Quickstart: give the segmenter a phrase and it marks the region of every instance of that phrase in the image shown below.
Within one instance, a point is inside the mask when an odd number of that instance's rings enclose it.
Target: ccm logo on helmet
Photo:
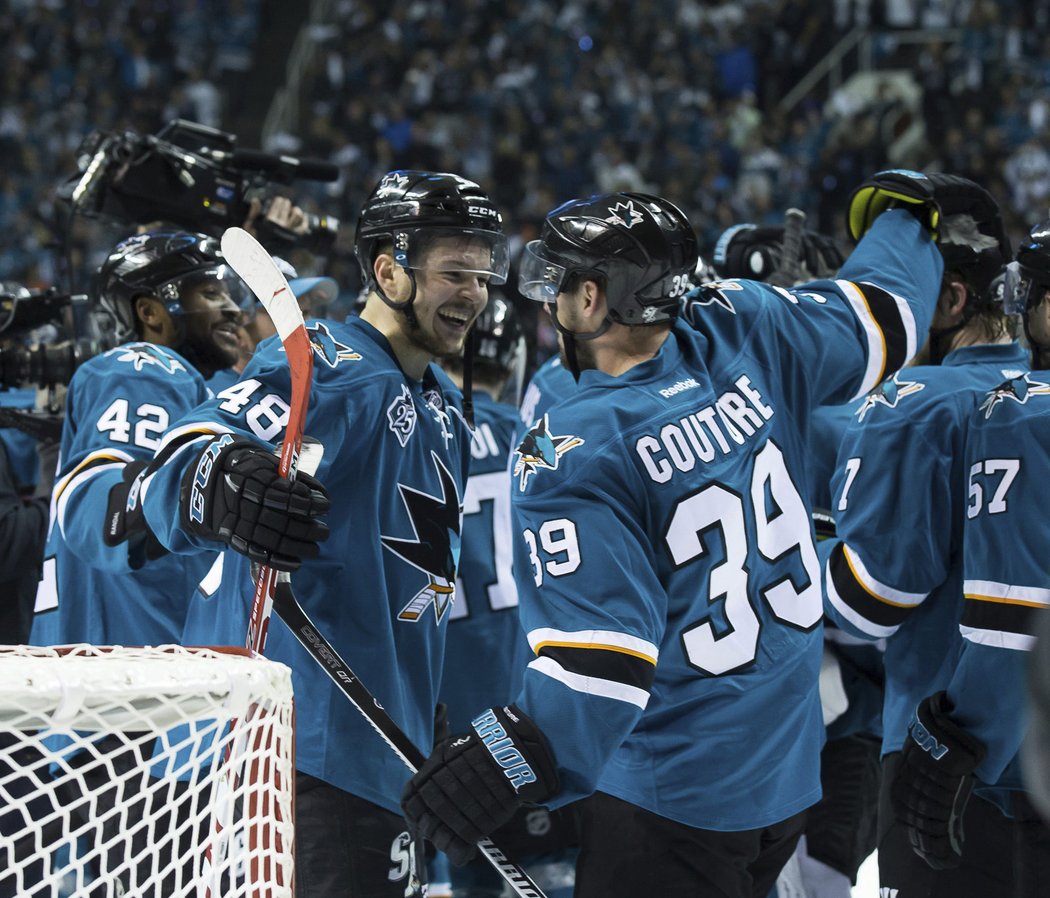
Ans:
[[[492,208],[480,206],[468,205],[468,213],[473,214],[486,215],[491,217],[498,218],[498,212]]]

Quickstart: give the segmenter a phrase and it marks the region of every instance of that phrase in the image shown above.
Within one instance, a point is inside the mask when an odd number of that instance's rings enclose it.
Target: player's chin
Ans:
[[[227,367],[234,365],[240,357],[240,346],[236,336],[233,340],[219,339],[216,334],[210,342],[211,352],[208,354],[213,357],[215,361]]]

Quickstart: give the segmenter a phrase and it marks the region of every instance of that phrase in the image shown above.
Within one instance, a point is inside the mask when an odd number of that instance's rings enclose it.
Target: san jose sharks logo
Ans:
[[[530,477],[540,469],[557,470],[560,458],[564,453],[585,443],[584,439],[571,435],[554,435],[550,433],[549,417],[546,413],[525,435],[515,452],[516,459],[513,474],[519,478],[519,490],[524,491]]]
[[[645,217],[635,207],[632,199],[625,203],[619,202],[613,207],[608,210],[610,214],[604,221],[613,224],[620,224],[629,229],[643,221]]]
[[[902,399],[925,389],[925,384],[900,379],[900,371],[890,379],[884,381],[870,392],[857,410],[856,414],[858,421],[863,421],[866,415],[877,405],[883,405],[889,408],[896,408]]]
[[[396,171],[383,177],[378,186],[375,193],[375,197],[384,197],[388,195],[402,192],[409,183],[409,177]]]
[[[111,351],[117,354],[117,362],[130,362],[136,371],[141,371],[145,365],[156,365],[171,374],[186,370],[185,366],[180,362],[172,357],[160,352],[150,344],[130,344]]]
[[[1020,404],[1025,404],[1032,395],[1050,395],[1050,384],[1033,379],[1029,373],[1025,375],[1006,381],[987,394],[980,407],[984,414],[985,419],[990,418],[996,408],[1007,400],[1012,400]]]
[[[316,357],[325,363],[329,368],[335,368],[341,361],[354,361],[359,360],[363,357],[349,346],[340,342],[333,337],[328,326],[320,322],[305,328]]]
[[[691,307],[702,307],[712,305],[720,306],[730,313],[736,315],[735,307],[724,291],[731,290],[741,291],[742,287],[734,282],[718,282],[720,283],[705,284],[690,291],[685,298],[685,314],[688,315]]]
[[[399,620],[413,622],[419,620],[432,603],[435,610],[435,623],[439,623],[454,600],[456,575],[460,554],[460,527],[462,508],[456,484],[451,474],[436,453],[430,453],[441,484],[441,497],[436,497],[399,483],[398,489],[407,512],[416,538],[412,540],[381,536],[381,541],[385,548],[427,575],[429,581],[404,607],[398,615]]]

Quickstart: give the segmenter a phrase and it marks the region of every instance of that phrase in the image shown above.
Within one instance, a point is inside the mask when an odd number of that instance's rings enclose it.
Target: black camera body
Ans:
[[[78,366],[90,358],[115,347],[117,342],[113,333],[92,310],[88,295],[83,294],[63,294],[52,288],[37,294],[23,289],[20,294],[0,293],[0,338],[6,345],[0,346],[0,389],[34,386],[45,388],[68,384]],[[22,342],[32,331],[46,324],[54,325],[60,332],[72,333],[75,337],[45,345],[25,346]]]
[[[259,200],[264,211],[282,186],[297,180],[332,181],[339,179],[339,169],[330,163],[237,148],[235,135],[182,119],[172,121],[155,135],[140,135],[132,131],[114,132],[94,131],[85,138],[77,152],[79,171],[59,189],[59,198],[69,203],[74,213],[107,218],[134,226],[159,221],[218,237],[230,226],[242,226],[254,199]],[[298,235],[259,220],[258,228],[262,242],[324,254],[332,249],[339,225],[337,217],[309,215],[306,233]]]

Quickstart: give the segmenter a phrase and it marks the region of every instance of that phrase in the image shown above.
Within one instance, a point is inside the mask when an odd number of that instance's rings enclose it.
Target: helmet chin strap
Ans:
[[[547,304],[551,319],[557,331],[562,334],[566,359],[569,369],[575,380],[579,381],[580,373],[576,348],[576,340],[589,341],[604,335],[613,322],[607,315],[598,330],[591,333],[580,333],[568,329],[560,322],[557,312],[557,302]]]
[[[463,356],[463,402],[464,418],[472,431],[475,425],[474,418],[474,407],[472,395],[473,391],[473,364],[476,353],[477,340],[476,335],[476,322],[471,327],[467,335]]]
[[[387,306],[395,311],[406,311],[414,320],[414,315],[413,304],[417,294],[417,283],[414,271],[410,268],[403,268],[409,279],[411,287],[409,297],[404,301],[400,302],[393,300],[386,295],[378,283],[378,281],[374,281],[374,288],[376,293]]]
[[[473,362],[476,352],[475,326],[472,326],[466,337],[463,360],[463,407],[464,417],[470,428],[474,430],[473,377]],[[375,291],[386,305],[394,311],[405,313],[411,325],[419,325],[413,304],[417,294],[417,282],[413,269],[404,269],[410,281],[411,286],[410,295],[405,301],[397,302],[389,298],[383,291],[379,284],[375,283]]]

